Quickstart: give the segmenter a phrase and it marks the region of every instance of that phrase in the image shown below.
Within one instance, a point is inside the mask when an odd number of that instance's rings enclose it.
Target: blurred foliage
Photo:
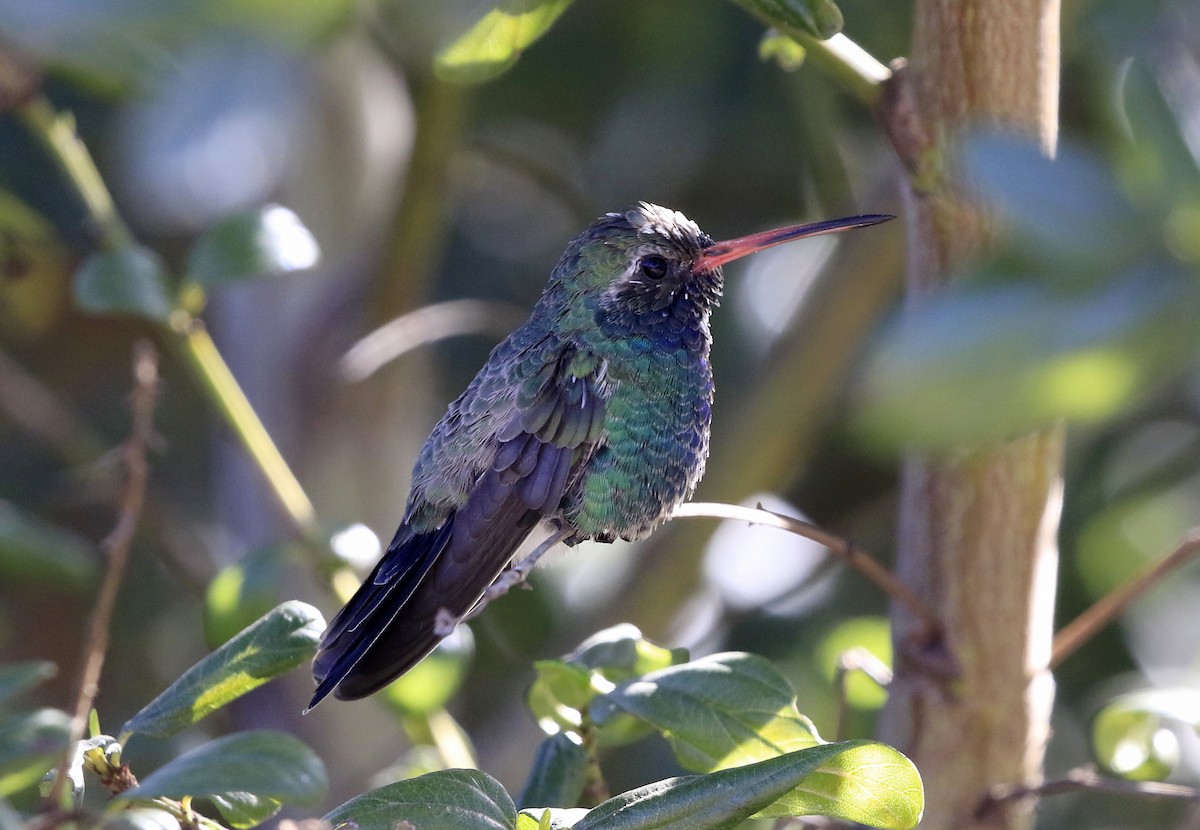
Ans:
[[[0,36],[36,73],[53,105],[72,114],[138,243],[111,244],[29,129],[8,111],[0,119],[0,350],[45,394],[38,407],[0,380],[0,658],[0,795],[0,827],[37,807],[31,787],[65,747],[67,704],[88,597],[102,560],[94,543],[108,533],[117,482],[111,453],[125,435],[128,343],[147,332],[178,346],[171,319],[204,313],[220,349],[324,518],[365,522],[384,534],[399,516],[414,453],[436,415],[474,373],[492,340],[461,337],[346,387],[336,363],[392,295],[424,301],[471,296],[529,306],[566,241],[596,214],[645,198],[683,209],[717,238],[853,210],[895,212],[894,162],[869,111],[834,88],[803,45],[778,31],[827,37],[842,28],[883,62],[907,50],[910,4],[800,0],[443,3],[244,0],[0,0]],[[769,805],[761,763],[794,784],[825,763],[868,783],[876,746],[817,743],[839,709],[831,668],[841,650],[865,646],[881,658],[883,602],[850,574],[820,580],[767,609],[726,607],[687,563],[697,551],[656,551],[654,577],[688,600],[664,613],[653,593],[632,591],[650,567],[635,549],[578,549],[474,623],[474,638],[443,649],[373,704],[333,705],[299,720],[308,684],[249,690],[304,660],[320,627],[314,611],[270,611],[288,596],[316,597],[330,611],[350,576],[317,533],[299,533],[228,441],[228,421],[183,356],[169,351],[151,503],[116,619],[98,709],[137,733],[148,723],[187,729],[172,738],[135,737],[132,760],[164,799],[207,792],[206,815],[231,827],[253,826],[289,800],[310,805],[322,798],[322,757],[337,801],[364,792],[376,771],[434,769],[464,755],[495,774],[441,772],[372,790],[355,821],[395,825],[397,805],[470,797],[474,812],[509,826],[623,826],[612,810],[644,795],[649,823],[667,809],[729,822]],[[1064,9],[1063,140],[1055,161],[1011,136],[978,133],[957,163],[994,210],[995,256],[969,265],[944,298],[879,325],[873,342],[806,342],[794,322],[819,314],[837,331],[843,308],[811,306],[824,284],[856,284],[835,253],[802,289],[760,274],[714,318],[717,441],[764,383],[824,398],[811,455],[760,485],[886,558],[892,543],[899,448],[942,452],[960,440],[993,440],[1063,418],[1072,423],[1063,526],[1062,622],[1167,550],[1197,521],[1200,475],[1196,334],[1200,199],[1195,112],[1200,105],[1200,21],[1194,8],[1172,0],[1093,0]],[[1054,764],[1077,765],[1101,683],[1134,689],[1091,722],[1095,757],[1114,774],[1198,782],[1200,742],[1162,688],[1195,692],[1197,571],[1190,568],[1060,668]],[[1065,798],[1045,807],[1039,827],[1170,827],[1180,813],[1169,804]],[[612,604],[648,595],[624,614],[674,620],[656,639],[692,648],[696,660],[619,628],[560,660],[541,659],[612,623]],[[799,342],[817,364],[858,354],[859,372],[814,385],[776,357]],[[595,776],[586,742],[599,746],[604,777],[627,798],[589,815],[570,809]],[[69,780],[119,769],[128,754],[113,737],[93,735]],[[132,809],[109,825],[171,826],[175,807],[128,794]],[[791,752],[718,773],[723,758],[759,759],[759,748],[717,742],[724,725]],[[429,240],[429,273],[390,272],[381,262],[410,262],[396,240]],[[763,803],[712,804],[711,775],[726,775]],[[849,705],[872,712],[883,693],[863,678],[848,678]],[[245,765],[248,793],[212,773],[228,759]],[[421,153],[420,127],[434,121],[439,152]],[[754,452],[773,454],[777,437],[764,430]],[[762,652],[773,659],[719,656],[730,649]],[[286,281],[244,278],[305,269]],[[80,805],[102,809],[94,793],[79,791]],[[784,410],[755,423],[791,423]],[[764,706],[751,724],[741,703]],[[722,469],[707,480],[721,499]]]

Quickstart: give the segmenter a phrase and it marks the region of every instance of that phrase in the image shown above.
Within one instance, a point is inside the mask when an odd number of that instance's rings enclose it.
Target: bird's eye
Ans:
[[[642,258],[639,263],[639,271],[642,276],[652,280],[659,280],[666,276],[669,267],[666,259],[660,256],[655,255],[651,255]]]

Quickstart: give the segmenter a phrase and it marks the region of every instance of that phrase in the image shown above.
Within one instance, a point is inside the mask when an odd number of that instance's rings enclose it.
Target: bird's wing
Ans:
[[[554,515],[570,481],[590,457],[602,433],[607,387],[603,361],[569,344],[543,353],[545,359],[526,369],[491,442],[494,452],[458,507],[449,511],[439,527],[420,533],[410,523],[413,507],[380,562],[352,599],[331,621],[312,664],[317,686],[310,708],[332,691],[341,699],[357,699],[378,690],[424,657],[442,639],[435,631],[439,612],[459,618],[471,610],[542,517]],[[474,404],[470,389],[449,411],[447,419],[458,417]]]

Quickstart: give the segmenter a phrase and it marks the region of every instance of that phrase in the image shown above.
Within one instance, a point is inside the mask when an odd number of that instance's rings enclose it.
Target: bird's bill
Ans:
[[[877,224],[894,219],[894,215],[877,214],[854,216],[786,227],[754,234],[716,243],[702,251],[696,265],[704,269],[711,269],[749,254],[801,238],[853,229]]]

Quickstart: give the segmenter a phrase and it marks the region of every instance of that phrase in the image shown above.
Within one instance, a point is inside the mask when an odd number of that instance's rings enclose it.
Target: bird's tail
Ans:
[[[308,708],[312,709],[332,691],[338,699],[351,700],[365,697],[391,682],[426,656],[443,637],[436,622],[441,614],[457,619],[468,613],[510,561],[514,553],[536,525],[542,514],[529,508],[500,471],[487,471],[465,505],[434,531],[419,534],[403,524],[385,554],[351,600],[330,622],[313,661],[313,673],[318,685]]]

